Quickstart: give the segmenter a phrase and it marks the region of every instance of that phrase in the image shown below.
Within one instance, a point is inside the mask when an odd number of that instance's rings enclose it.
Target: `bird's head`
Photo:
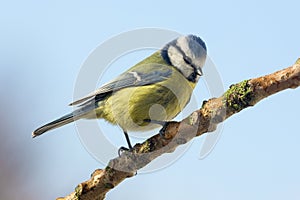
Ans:
[[[185,76],[189,81],[193,82],[197,82],[199,78],[202,74],[202,68],[205,63],[207,52],[206,45],[200,37],[193,35],[186,36],[182,36],[174,40],[169,43],[162,49],[161,53],[166,62],[173,66]]]

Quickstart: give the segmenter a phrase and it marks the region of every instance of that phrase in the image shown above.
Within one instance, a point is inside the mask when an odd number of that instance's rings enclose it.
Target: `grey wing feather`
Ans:
[[[98,89],[94,92],[84,97],[69,104],[70,106],[79,105],[77,104],[85,105],[85,103],[84,102],[96,96],[97,95],[101,95],[102,93],[104,98],[106,95],[104,94],[109,94],[114,91],[120,90],[120,89],[128,87],[132,87],[148,85],[160,82],[166,79],[171,76],[172,72],[171,68],[168,66],[159,65],[157,66],[145,65],[144,64],[143,69],[137,70],[139,69],[134,69],[130,71],[128,71],[122,74],[118,77],[112,81],[104,85]],[[154,67],[157,67],[157,70],[152,71]],[[150,66],[152,68],[148,70],[147,70]]]

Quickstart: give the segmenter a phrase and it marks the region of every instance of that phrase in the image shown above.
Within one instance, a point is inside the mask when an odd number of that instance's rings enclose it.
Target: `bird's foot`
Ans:
[[[133,148],[132,147],[130,148],[126,148],[128,147],[121,146],[118,150],[118,152],[119,158],[123,152],[133,152]]]
[[[163,127],[159,130],[159,133],[162,138],[165,138],[165,132],[168,126],[168,124],[171,122],[164,122],[164,123]]]

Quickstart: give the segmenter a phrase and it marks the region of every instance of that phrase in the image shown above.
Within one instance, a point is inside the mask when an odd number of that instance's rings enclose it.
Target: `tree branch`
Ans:
[[[300,58],[296,63],[290,67],[265,76],[243,81],[233,85],[219,98],[213,98],[207,101],[204,101],[202,107],[180,122],[169,122],[161,129],[160,133],[153,136],[142,143],[135,145],[132,152],[125,152],[119,157],[115,158],[110,161],[105,169],[98,169],[92,174],[90,179],[84,182],[79,184],[71,194],[65,197],[59,198],[56,200],[101,200],[105,198],[106,193],[116,186],[125,179],[133,176],[137,170],[145,166],[160,155],[173,152],[179,145],[186,143],[195,137],[215,130],[218,124],[222,122],[231,116],[250,106],[253,106],[261,100],[273,94],[289,88],[297,88],[300,84]]]

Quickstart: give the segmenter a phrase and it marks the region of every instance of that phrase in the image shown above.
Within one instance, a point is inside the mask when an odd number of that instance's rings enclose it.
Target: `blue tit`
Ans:
[[[83,118],[88,119],[104,119],[114,125],[119,125],[124,132],[129,148],[132,148],[127,132],[130,131],[144,131],[153,129],[160,126],[159,122],[165,122],[171,120],[183,110],[190,100],[194,88],[199,79],[202,74],[202,68],[205,63],[207,52],[205,43],[198,37],[194,35],[182,36],[168,43],[160,50],[151,55],[111,81],[101,87],[94,92],[70,104],[78,107],[72,113],[68,114],[37,129],[32,133],[33,137],[39,136],[45,132],[62,126]]]

